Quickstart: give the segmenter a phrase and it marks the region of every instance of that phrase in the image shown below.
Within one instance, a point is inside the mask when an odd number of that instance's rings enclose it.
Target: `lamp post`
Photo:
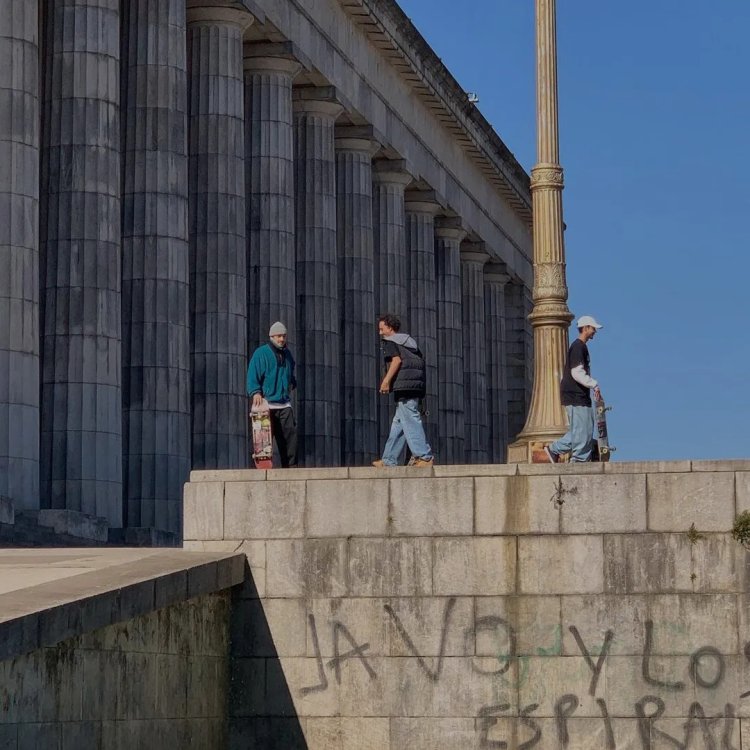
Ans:
[[[567,430],[567,419],[560,401],[559,385],[566,356],[569,326],[573,317],[567,306],[568,291],[566,287],[562,208],[563,171],[559,161],[556,32],[555,0],[536,0],[536,21],[537,163],[530,172],[533,210],[533,260],[534,270],[533,309],[529,317],[532,324],[534,337],[534,381],[531,401],[525,426],[508,450],[508,462],[531,462],[534,447],[561,436]]]

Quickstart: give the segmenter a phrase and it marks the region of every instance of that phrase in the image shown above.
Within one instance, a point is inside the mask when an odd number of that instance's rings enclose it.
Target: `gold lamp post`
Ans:
[[[566,357],[569,325],[573,317],[567,306],[568,289],[566,284],[562,208],[563,173],[559,161],[556,32],[556,0],[536,0],[537,112],[537,163],[530,172],[533,209],[533,261],[534,269],[533,310],[529,317],[534,332],[534,378],[532,396],[526,424],[514,443],[508,447],[508,462],[531,462],[534,448],[561,436],[567,430],[567,418],[560,401],[559,385]]]

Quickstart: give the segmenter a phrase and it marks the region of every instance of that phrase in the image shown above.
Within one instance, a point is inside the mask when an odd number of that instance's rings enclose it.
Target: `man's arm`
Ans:
[[[402,359],[398,356],[395,356],[391,358],[388,370],[385,375],[380,385],[379,389],[380,393],[388,393],[392,382],[396,375],[400,367]]]
[[[601,391],[597,381],[585,372],[583,365],[579,365],[571,369],[571,374],[574,380],[585,387],[594,389],[594,395],[597,400],[601,400]]]
[[[574,380],[585,387],[592,388],[596,388],[598,385],[597,381],[585,372],[583,365],[579,365],[571,369],[571,374]]]
[[[259,406],[262,400],[262,383],[264,375],[261,369],[261,358],[258,350],[253,355],[248,366],[247,379],[247,394],[253,398],[252,406],[256,407]]]

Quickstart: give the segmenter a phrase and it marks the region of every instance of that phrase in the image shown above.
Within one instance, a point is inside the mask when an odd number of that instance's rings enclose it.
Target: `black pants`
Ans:
[[[272,433],[277,446],[281,462],[282,468],[293,467],[297,465],[297,428],[292,408],[270,409]]]

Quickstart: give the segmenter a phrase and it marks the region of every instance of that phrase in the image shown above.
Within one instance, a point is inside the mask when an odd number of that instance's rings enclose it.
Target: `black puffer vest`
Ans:
[[[411,349],[396,343],[399,350],[399,355],[401,359],[401,365],[394,380],[391,391],[397,396],[401,392],[418,392],[420,397],[424,397],[426,388],[426,372],[425,361],[420,351]]]

